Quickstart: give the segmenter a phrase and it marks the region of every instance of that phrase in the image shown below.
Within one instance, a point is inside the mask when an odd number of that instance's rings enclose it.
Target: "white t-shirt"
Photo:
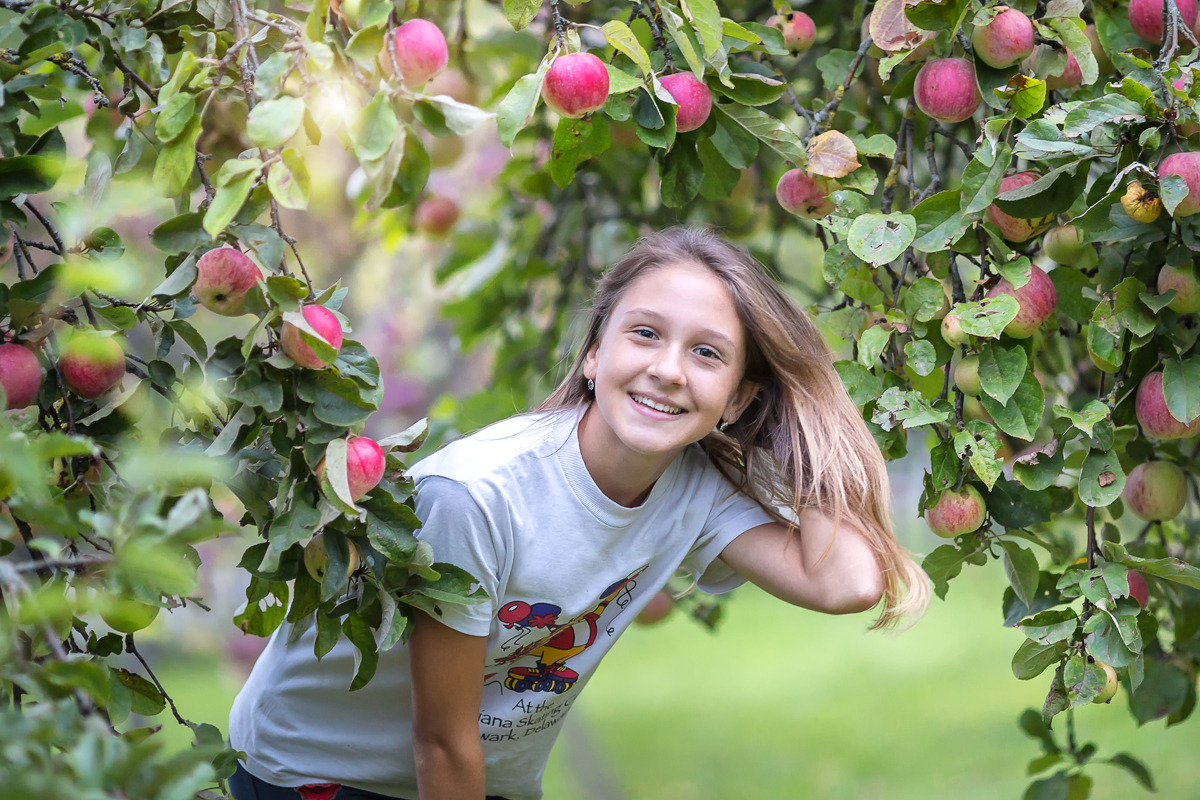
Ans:
[[[488,637],[480,726],[486,765],[486,793],[521,800],[540,799],[542,774],[565,715],[611,645],[681,565],[693,573],[707,592],[729,591],[743,580],[716,557],[738,535],[771,519],[755,502],[736,492],[695,444],[676,457],[640,507],[626,508],[607,498],[594,483],[581,458],[576,432],[580,408],[511,418],[442,448],[410,469],[417,486],[417,511],[424,523],[417,536],[431,544],[436,560],[456,564],[476,576],[490,600],[474,605],[441,604],[439,621],[465,634]],[[313,655],[314,627],[289,646],[286,625],[272,636],[233,707],[230,719],[230,743],[247,754],[246,769],[261,779],[283,787],[330,781],[412,800],[418,796],[412,750],[409,657],[404,644],[382,653],[374,679],[358,692],[347,691],[355,670],[353,646],[343,638],[319,663]]]

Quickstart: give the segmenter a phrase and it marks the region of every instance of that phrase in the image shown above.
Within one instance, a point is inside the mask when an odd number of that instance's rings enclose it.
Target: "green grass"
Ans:
[[[941,798],[1016,800],[1026,786],[1025,765],[1041,749],[1016,726],[1021,709],[1041,706],[1048,676],[1024,683],[1012,677],[1008,662],[1022,635],[1000,625],[998,607],[1003,578],[994,566],[969,570],[952,584],[947,602],[935,600],[929,615],[912,630],[896,635],[864,632],[868,617],[830,617],[792,608],[749,587],[738,592],[719,633],[711,635],[686,619],[673,617],[658,626],[632,629],[612,652],[576,706],[547,769],[545,788],[549,800],[792,800],[796,798],[898,800]],[[1200,760],[1193,756],[1199,723],[1195,718],[1168,731],[1160,721],[1137,729],[1121,695],[1110,705],[1083,708],[1076,716],[1079,741],[1096,741],[1102,758],[1126,750],[1149,764],[1159,786],[1158,797],[1182,800],[1200,797]],[[226,729],[227,711],[241,680],[217,657],[163,667],[159,673],[185,716]],[[1099,765],[1088,771],[1096,782],[1092,800],[1149,798],[1125,772]],[[185,746],[188,733],[163,715],[160,719],[174,746]],[[1062,738],[1067,719],[1060,715],[1054,726]]]

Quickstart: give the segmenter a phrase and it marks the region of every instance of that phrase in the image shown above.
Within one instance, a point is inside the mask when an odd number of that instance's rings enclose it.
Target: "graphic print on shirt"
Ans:
[[[578,655],[594,644],[601,632],[611,635],[611,631],[602,629],[598,622],[613,601],[621,610],[632,601],[631,591],[636,585],[636,579],[647,567],[643,566],[606,588],[592,609],[560,624],[558,619],[562,612],[558,606],[543,602],[512,601],[499,610],[498,619],[507,628],[517,632],[500,646],[508,652],[494,662],[498,665],[522,662],[503,673],[503,687],[516,692],[543,692],[561,694],[574,686],[579,677],[578,672],[567,665],[568,660]],[[496,677],[497,673],[485,674],[485,681]]]

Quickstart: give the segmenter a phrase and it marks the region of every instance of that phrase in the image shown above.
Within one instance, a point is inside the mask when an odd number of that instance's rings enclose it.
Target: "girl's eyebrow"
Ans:
[[[710,340],[731,352],[736,351],[736,346],[733,340],[725,334],[710,328],[703,328],[696,332],[702,338]],[[663,315],[650,309],[638,307],[630,309],[624,313],[624,317],[637,316],[646,318],[659,323],[666,323],[666,319]]]

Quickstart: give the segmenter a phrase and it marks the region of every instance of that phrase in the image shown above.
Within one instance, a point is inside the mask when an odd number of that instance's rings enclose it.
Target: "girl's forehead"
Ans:
[[[615,318],[622,318],[630,314],[651,316],[666,320],[726,330],[730,338],[741,341],[745,334],[734,296],[722,279],[708,267],[692,262],[678,262],[646,271],[629,283],[611,312]]]

